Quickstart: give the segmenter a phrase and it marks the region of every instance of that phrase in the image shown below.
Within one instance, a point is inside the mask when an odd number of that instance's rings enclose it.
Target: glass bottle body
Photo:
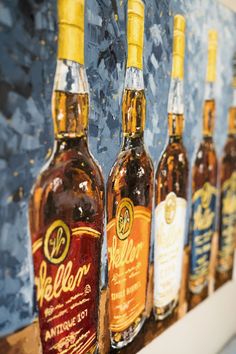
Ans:
[[[162,156],[157,169],[155,180],[155,206],[156,210],[155,221],[155,254],[154,263],[155,267],[154,286],[154,315],[159,320],[163,320],[171,314],[178,303],[181,280],[185,230],[187,199],[188,175],[188,161],[186,151],[182,141],[183,121],[184,121],[183,114],[169,114],[168,120],[169,124],[169,142]]]
[[[225,146],[220,168],[220,206],[219,229],[219,235],[218,254],[216,276],[216,286],[217,288],[232,278],[233,265],[234,261],[234,251],[236,239],[236,107],[231,107],[229,111],[229,134]]]
[[[145,108],[146,102],[144,92],[141,84],[141,90],[136,89],[137,84],[135,88],[127,88],[124,93],[122,110],[123,120],[123,145],[109,176],[107,186],[107,225],[108,261],[108,272],[110,295],[110,334],[112,347],[121,348],[131,342],[141,329],[146,317],[146,309],[150,242],[153,184],[153,167],[152,162],[144,147],[143,134],[145,122]],[[129,68],[126,78],[126,88],[129,84],[129,75],[133,68]]]
[[[208,292],[207,287],[209,282],[210,262],[212,254],[213,242],[213,238],[216,230],[216,226],[217,186],[217,158],[214,145],[213,137],[215,114],[215,102],[213,99],[205,100],[203,118],[203,139],[198,149],[192,171],[192,208],[190,232],[190,243],[191,249],[190,266],[189,289],[192,295],[190,307],[194,307],[195,305],[203,300]]]
[[[59,64],[57,69],[61,75],[56,75],[53,99],[53,108],[54,128],[56,137],[52,156],[41,172],[35,184],[29,204],[29,220],[32,243],[34,265],[36,298],[39,312],[39,318],[40,330],[43,352],[57,353],[64,350],[78,351],[82,353],[94,353],[97,349],[100,272],[100,264],[104,217],[104,189],[103,178],[100,170],[89,151],[87,143],[88,105],[88,95],[87,90],[80,90],[75,83],[73,91],[65,91],[67,83],[63,78],[67,78],[66,71],[75,70],[81,80],[79,64],[71,62],[64,61]],[[72,81],[76,82],[76,77],[72,76]]]

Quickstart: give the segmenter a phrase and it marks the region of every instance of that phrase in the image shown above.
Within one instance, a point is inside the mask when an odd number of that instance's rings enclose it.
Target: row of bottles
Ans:
[[[160,161],[155,175],[151,159],[145,148],[144,135],[146,112],[146,102],[143,75],[144,9],[143,0],[128,0],[127,42],[128,46],[127,65],[122,106],[122,120],[123,140],[122,147],[109,175],[106,194],[101,170],[89,151],[87,138],[89,107],[89,90],[84,63],[84,16],[85,0],[58,0],[59,35],[58,42],[58,59],[52,101],[55,141],[53,154],[36,181],[29,206],[29,220],[32,243],[36,290],[43,354],[52,353],[94,353],[98,348],[100,316],[108,317],[111,347],[121,348],[130,343],[139,332],[148,316],[152,313],[157,321],[163,321],[182,305],[181,311],[186,312],[188,298],[190,309],[203,299],[204,290],[209,288],[209,272],[213,248],[217,249],[216,217],[217,201],[217,161],[213,138],[215,111],[214,86],[216,72],[217,33],[210,30],[203,122],[203,139],[198,150],[192,173],[192,209],[189,245],[186,241],[187,223],[189,163],[183,142],[184,112],[183,80],[184,76],[185,20],[181,15],[174,16],[173,55],[171,82],[168,103],[168,125],[169,141]],[[236,104],[234,96],[234,104],[230,111],[229,135],[221,167],[221,180],[219,250],[216,268],[216,286],[231,278],[236,224]],[[101,253],[103,241],[105,209],[106,213],[106,232],[108,271],[109,315],[102,313],[100,306],[101,264]],[[183,274],[183,260],[190,247],[190,260],[188,289],[181,289]],[[152,218],[154,222],[154,276],[150,273],[151,233]]]

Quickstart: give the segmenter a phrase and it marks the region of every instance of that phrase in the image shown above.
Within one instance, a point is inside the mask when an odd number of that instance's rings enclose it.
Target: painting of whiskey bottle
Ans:
[[[206,75],[205,94],[203,113],[203,135],[202,140],[198,149],[196,155],[192,171],[192,207],[190,233],[190,247],[191,251],[190,260],[190,266],[189,287],[190,295],[189,302],[190,308],[193,308],[207,296],[210,277],[210,266],[211,259],[215,258],[216,212],[217,198],[217,159],[213,137],[215,121],[215,110],[214,85],[216,78],[217,35],[216,31],[210,30],[208,34],[208,62]]]
[[[144,3],[140,0],[128,0],[127,42],[128,46],[128,55],[122,106],[122,123],[123,141],[121,150],[111,170],[107,185],[107,233],[108,255],[108,273],[110,296],[110,320],[109,325],[112,348],[120,348],[131,342],[141,329],[146,317],[146,306],[150,241],[153,188],[153,165],[144,145],[144,133],[146,114],[146,104],[143,75],[143,52],[144,30]]]
[[[35,184],[30,201],[29,212],[29,220],[32,243],[35,279],[36,297],[38,307],[40,331],[43,353],[48,354],[54,354],[63,353],[74,354],[94,353],[97,349],[97,339],[101,246],[103,230],[104,195],[104,184],[100,169],[89,151],[87,138],[89,107],[89,90],[84,63],[84,16],[85,0],[58,0],[59,35],[58,40],[58,56],[52,101],[52,111],[55,135],[54,148],[51,158],[44,167]]]
[[[184,116],[184,101],[183,90],[184,68],[185,34],[185,18],[181,15],[175,15],[174,20],[173,45],[173,58],[170,89],[168,103],[168,129],[169,141],[160,160],[156,173],[155,182],[155,229],[154,272],[154,314],[157,320],[163,320],[172,314],[178,303],[180,292],[182,276],[182,268],[184,252],[187,199],[188,175],[188,161],[186,151],[183,142]]]
[[[229,108],[228,121],[228,134],[221,161],[220,172],[220,202],[219,235],[219,241],[216,276],[216,287],[220,286],[232,278],[233,265],[234,261],[234,252],[236,237],[236,56],[235,54],[233,65],[234,76],[233,79],[233,101],[231,107]]]

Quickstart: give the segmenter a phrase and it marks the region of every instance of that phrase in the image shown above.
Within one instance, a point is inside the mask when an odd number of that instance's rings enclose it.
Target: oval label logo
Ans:
[[[128,198],[124,198],[120,203],[117,210],[116,215],[116,229],[117,235],[120,240],[125,240],[129,235],[131,231],[133,223],[134,215],[134,206],[132,201]]]
[[[205,209],[209,207],[211,200],[212,196],[210,183],[209,185],[208,181],[207,183],[205,183],[202,189],[201,203],[203,208]]]
[[[64,261],[68,253],[71,239],[69,227],[62,221],[61,220],[57,220],[51,224],[46,233],[44,241],[44,254],[45,256],[49,261],[50,262],[54,264],[59,264]]]
[[[167,195],[165,203],[165,219],[167,224],[171,224],[173,221],[175,217],[176,211],[176,206],[177,204],[176,197],[175,193],[172,192]]]

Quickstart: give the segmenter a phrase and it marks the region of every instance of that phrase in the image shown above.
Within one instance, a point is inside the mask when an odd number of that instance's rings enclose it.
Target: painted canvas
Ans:
[[[50,0],[0,0],[0,157],[1,183],[0,284],[0,353],[41,353],[67,353],[108,352],[135,353],[183,316],[231,277],[233,259],[235,228],[236,165],[234,156],[236,127],[235,108],[235,50],[236,18],[234,13],[214,0],[129,0],[125,1],[109,0]]]

